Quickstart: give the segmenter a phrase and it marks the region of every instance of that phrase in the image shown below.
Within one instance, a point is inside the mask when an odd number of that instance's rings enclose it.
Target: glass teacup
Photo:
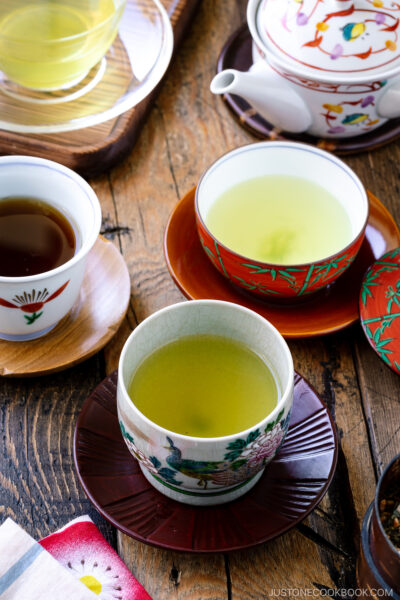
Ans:
[[[4,0],[0,5],[0,68],[10,80],[29,88],[39,90],[53,90],[71,87],[81,81],[90,70],[105,54],[116,36],[119,22],[127,0],[59,0],[54,2],[50,0]]]

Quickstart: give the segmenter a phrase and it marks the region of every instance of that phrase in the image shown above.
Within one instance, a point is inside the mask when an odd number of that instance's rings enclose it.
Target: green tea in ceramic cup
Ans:
[[[184,435],[203,437],[216,437],[233,434],[238,431],[254,426],[275,408],[280,394],[275,376],[264,360],[244,344],[225,337],[206,334],[187,336],[171,342],[157,349],[141,363],[133,374],[128,390],[130,396],[139,410],[155,423],[167,429]]]
[[[279,302],[306,296],[332,284],[351,266],[363,242],[368,218],[368,199],[365,189],[355,173],[340,160],[323,150],[299,143],[274,141],[256,143],[234,149],[217,159],[201,176],[195,192],[195,207],[196,225],[202,247],[215,268],[234,285],[240,286],[248,292],[269,300]]]
[[[237,498],[254,486],[283,443],[288,428],[293,400],[294,375],[292,358],[288,346],[280,334],[266,319],[242,306],[214,300],[197,300],[166,307],[146,319],[132,332],[121,353],[118,372],[117,406],[121,432],[128,449],[138,462],[143,474],[156,489],[169,497],[185,503],[201,505],[220,504]]]
[[[222,243],[236,252],[257,261],[285,265],[308,263],[332,255],[349,244],[352,238],[352,228],[350,220],[344,208],[330,191],[311,180],[296,176],[284,175],[265,175],[246,180],[231,187],[221,194],[210,208],[205,222],[211,233]]]

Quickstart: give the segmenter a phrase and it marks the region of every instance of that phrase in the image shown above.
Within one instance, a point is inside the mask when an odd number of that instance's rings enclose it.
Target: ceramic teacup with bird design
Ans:
[[[294,373],[292,357],[286,342],[274,326],[253,311],[236,304],[214,300],[199,300],[172,305],[160,310],[143,321],[134,331],[125,343],[119,362],[117,402],[119,422],[123,437],[132,455],[136,458],[145,477],[158,491],[175,500],[194,505],[209,505],[225,503],[239,497],[252,488],[262,475],[265,467],[273,458],[283,443],[288,427],[293,398]],[[153,357],[161,356],[165,350],[200,338],[210,349],[210,356],[204,360],[206,370],[210,365],[217,371],[217,362],[225,357],[215,357],[210,348],[214,342],[242,348],[261,362],[255,371],[251,371],[251,378],[272,376],[276,385],[276,401],[272,408],[265,409],[260,418],[249,427],[240,425],[247,422],[253,397],[257,392],[250,382],[247,399],[238,418],[237,430],[227,435],[212,436],[187,435],[161,425],[149,417],[152,403],[164,404],[164,412],[173,416],[195,403],[190,390],[173,405],[174,384],[171,378],[172,396],[157,377]],[[218,384],[218,391],[214,401],[215,410],[208,408],[207,418],[227,421],[233,408],[232,386],[242,385],[240,378],[242,371],[248,371],[248,355],[242,359],[235,358],[233,364],[228,367],[226,383]],[[146,399],[146,411],[139,403],[139,396],[132,392],[132,382],[150,360],[150,375],[158,392]],[[192,385],[205,396],[206,381],[196,383],[198,365],[191,354],[191,350],[187,350],[183,360],[187,360],[190,378],[193,369]],[[173,378],[177,360],[172,353],[167,371]]]

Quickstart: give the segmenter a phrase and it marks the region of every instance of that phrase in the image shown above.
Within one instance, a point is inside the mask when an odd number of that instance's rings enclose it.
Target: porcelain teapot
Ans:
[[[317,137],[350,137],[366,133],[384,124],[388,119],[400,117],[400,1],[395,0],[249,0],[247,8],[247,21],[253,41],[253,64],[247,73],[228,68],[217,74],[211,82],[210,90],[216,94],[232,93],[243,97],[264,117],[277,128],[292,133],[306,132]]]

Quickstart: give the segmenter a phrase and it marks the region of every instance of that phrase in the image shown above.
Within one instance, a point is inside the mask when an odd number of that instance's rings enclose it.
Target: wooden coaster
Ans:
[[[261,116],[242,98],[236,95],[224,94],[223,99],[226,103],[242,126],[256,136],[262,139],[277,140],[289,140],[312,144],[318,147],[335,153],[339,155],[346,155],[378,148],[400,137],[400,119],[392,119],[380,127],[368,133],[350,138],[334,139],[319,139],[306,133],[296,134],[279,130]],[[217,71],[232,68],[242,71],[247,71],[252,63],[252,39],[247,24],[243,24],[227,41],[221,52],[218,62]]]
[[[78,301],[69,314],[48,334],[38,339],[26,342],[11,342],[0,340],[0,375],[10,377],[38,376],[66,369],[88,358],[100,350],[116,333],[127,311],[130,295],[130,279],[127,267],[122,256],[113,244],[101,236],[89,254],[83,284]]]
[[[160,88],[161,82],[154,91],[135,107],[117,117],[96,126],[62,133],[46,134],[23,134],[0,130],[0,154],[18,154],[42,157],[54,160],[82,174],[86,177],[93,177],[109,169],[125,157],[135,144],[142,126]],[[174,35],[174,54],[188,27],[200,0],[161,0],[170,18]]]

